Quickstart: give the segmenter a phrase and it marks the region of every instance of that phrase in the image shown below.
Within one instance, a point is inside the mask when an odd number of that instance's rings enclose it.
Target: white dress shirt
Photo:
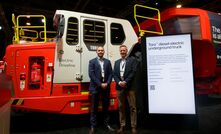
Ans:
[[[101,73],[103,79],[104,77],[104,62],[103,58],[99,58],[98,56],[98,60],[101,68]]]

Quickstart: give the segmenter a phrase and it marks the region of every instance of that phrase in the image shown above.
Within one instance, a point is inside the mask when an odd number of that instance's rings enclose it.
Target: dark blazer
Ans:
[[[135,75],[136,71],[136,67],[137,63],[136,59],[132,57],[128,57],[127,59],[126,57],[126,62],[125,71],[123,76],[124,78],[124,82],[125,80],[127,84],[127,88],[130,89],[132,82],[133,79]],[[121,81],[120,74],[120,64],[122,59],[118,59],[120,60],[115,61],[114,68],[114,79],[116,83],[116,88],[117,90],[121,90],[122,88],[117,84]]]
[[[89,68],[88,72],[89,70],[90,83],[89,90],[94,90],[98,87],[100,87],[102,82],[101,67],[99,63],[98,58],[94,58],[89,61]],[[103,63],[104,69],[104,82],[107,82],[108,84],[108,88],[112,80],[112,68],[110,60],[103,58],[104,60],[104,65]]]

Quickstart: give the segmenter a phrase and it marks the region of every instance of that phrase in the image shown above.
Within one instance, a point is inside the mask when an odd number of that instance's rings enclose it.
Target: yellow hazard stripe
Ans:
[[[83,106],[82,105],[81,110],[89,110],[89,106]],[[101,109],[103,107],[99,105],[98,108]]]
[[[81,94],[84,95],[88,95],[90,93],[87,91],[81,91]]]
[[[21,105],[24,100],[23,99],[19,99],[16,105]]]
[[[13,99],[9,102],[13,105],[22,105],[22,104],[24,101],[24,99]]]
[[[89,107],[81,107],[81,110],[89,110]]]

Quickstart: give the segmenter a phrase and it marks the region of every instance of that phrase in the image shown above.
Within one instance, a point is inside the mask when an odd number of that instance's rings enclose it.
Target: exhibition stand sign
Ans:
[[[145,45],[146,55],[145,59],[147,70],[146,69],[147,80],[148,112],[151,114],[196,114],[195,100],[194,83],[193,70],[193,66],[191,40],[191,34],[181,34],[179,35],[170,35],[149,37],[145,37]]]

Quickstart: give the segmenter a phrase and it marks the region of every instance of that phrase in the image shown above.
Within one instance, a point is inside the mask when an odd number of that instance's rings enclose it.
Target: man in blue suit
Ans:
[[[128,51],[126,46],[125,45],[121,45],[119,49],[120,51],[121,58],[119,60],[115,61],[114,70],[114,79],[116,83],[116,88],[118,101],[119,113],[120,129],[119,127],[118,133],[122,133],[124,131],[126,124],[125,106],[125,102],[126,98],[127,98],[130,108],[130,114],[131,122],[132,134],[136,134],[137,132],[136,128],[137,126],[137,116],[136,101],[136,97],[135,90],[132,84],[135,76],[137,63],[136,59],[132,57],[127,57],[127,53]]]
[[[90,119],[91,127],[89,133],[92,134],[93,134],[97,125],[97,114],[99,102],[100,95],[101,96],[102,106],[102,111],[104,115],[104,124],[110,131],[114,131],[114,129],[110,127],[109,122],[109,117],[108,110],[109,106],[110,86],[110,85],[112,81],[112,69],[111,62],[107,59],[103,57],[103,56],[105,52],[103,47],[98,47],[96,51],[98,57],[94,58],[89,61],[89,70],[90,84],[89,88],[91,96],[91,110]]]

